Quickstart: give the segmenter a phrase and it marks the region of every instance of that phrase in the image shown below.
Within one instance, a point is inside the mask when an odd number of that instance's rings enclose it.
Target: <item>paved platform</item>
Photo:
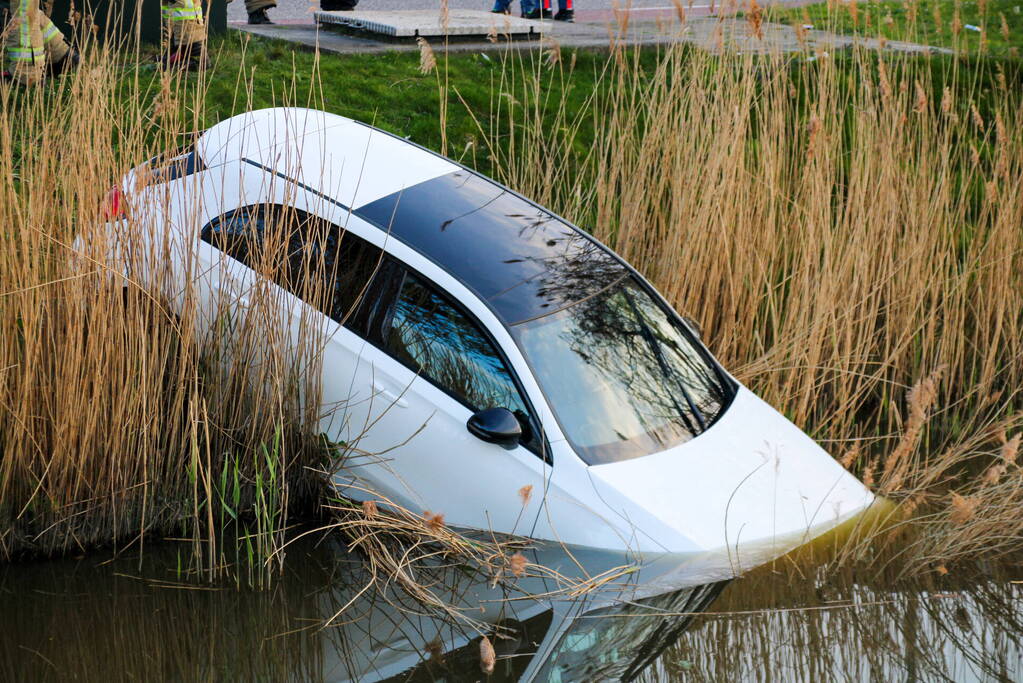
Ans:
[[[706,17],[688,18],[684,26],[674,14],[670,17],[647,21],[609,22],[579,22],[572,24],[548,21],[529,22],[542,25],[537,28],[543,39],[530,41],[513,40],[500,32],[495,43],[483,36],[463,35],[445,46],[450,52],[489,52],[512,49],[549,49],[553,47],[606,49],[612,45],[668,45],[682,42],[691,43],[710,52],[777,53],[801,53],[809,60],[824,58],[834,51],[859,47],[912,53],[947,52],[951,51],[916,44],[858,38],[810,29],[797,34],[793,27],[781,24],[763,23],[760,36],[754,35],[746,19],[725,17]],[[305,48],[340,54],[376,53],[419,50],[415,42],[397,42],[393,39],[363,31],[346,33],[326,29],[312,22],[311,11],[305,23],[262,25],[231,24],[236,29],[270,38],[280,39]]]
[[[349,29],[395,38],[487,37],[500,35],[515,36],[540,36],[551,23],[530,20],[478,10],[452,9],[445,14],[437,10],[413,10],[391,11],[382,10],[330,11],[314,11],[314,20],[323,26],[339,26]]]

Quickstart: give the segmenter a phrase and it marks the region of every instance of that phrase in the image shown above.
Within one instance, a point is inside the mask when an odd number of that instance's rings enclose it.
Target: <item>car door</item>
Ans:
[[[477,319],[424,277],[390,259],[378,274],[370,300],[377,313],[367,317],[369,342],[363,352],[356,382],[373,387],[376,403],[367,412],[367,428],[359,443],[362,461],[339,472],[336,479],[354,498],[366,498],[371,490],[414,511],[440,514],[451,525],[529,534],[538,511],[550,465],[545,458],[546,445],[535,414],[503,354]],[[507,408],[518,417],[524,433],[520,443],[510,448],[484,442],[469,433],[465,424],[476,411],[496,407]]]

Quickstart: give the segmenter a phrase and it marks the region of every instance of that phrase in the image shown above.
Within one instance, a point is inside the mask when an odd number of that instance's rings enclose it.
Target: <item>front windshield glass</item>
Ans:
[[[705,431],[726,408],[730,391],[709,360],[659,304],[629,276],[598,294],[555,313],[512,327],[570,443],[587,463],[596,465],[638,457],[670,448]]]

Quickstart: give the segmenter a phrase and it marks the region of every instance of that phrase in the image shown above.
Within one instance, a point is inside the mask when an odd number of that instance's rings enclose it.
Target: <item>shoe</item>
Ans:
[[[574,23],[574,10],[560,10],[554,15],[553,19],[556,21],[561,21],[569,23]]]
[[[552,14],[551,10],[542,10],[538,8],[527,13],[523,13],[521,16],[526,19],[537,20],[542,19],[540,18],[548,19],[552,18]]]
[[[510,15],[511,13],[510,9],[506,8],[503,9],[495,8],[491,10],[491,13],[507,15]]]
[[[321,0],[320,6],[323,11],[354,11],[358,3],[350,0]]]
[[[264,8],[248,14],[248,24],[253,25],[266,25],[273,24],[267,14],[266,8]]]

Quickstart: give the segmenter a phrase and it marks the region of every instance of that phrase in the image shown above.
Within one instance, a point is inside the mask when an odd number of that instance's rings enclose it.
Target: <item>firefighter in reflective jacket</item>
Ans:
[[[165,57],[167,66],[186,68],[195,68],[205,60],[204,48],[206,36],[206,29],[200,0],[162,0],[161,6],[166,31],[169,38],[170,50]]]
[[[78,64],[78,55],[70,47],[61,32],[39,8],[39,0],[12,0],[10,23],[7,27],[5,45],[7,76],[22,83],[30,85],[39,83],[47,74],[55,75]]]

